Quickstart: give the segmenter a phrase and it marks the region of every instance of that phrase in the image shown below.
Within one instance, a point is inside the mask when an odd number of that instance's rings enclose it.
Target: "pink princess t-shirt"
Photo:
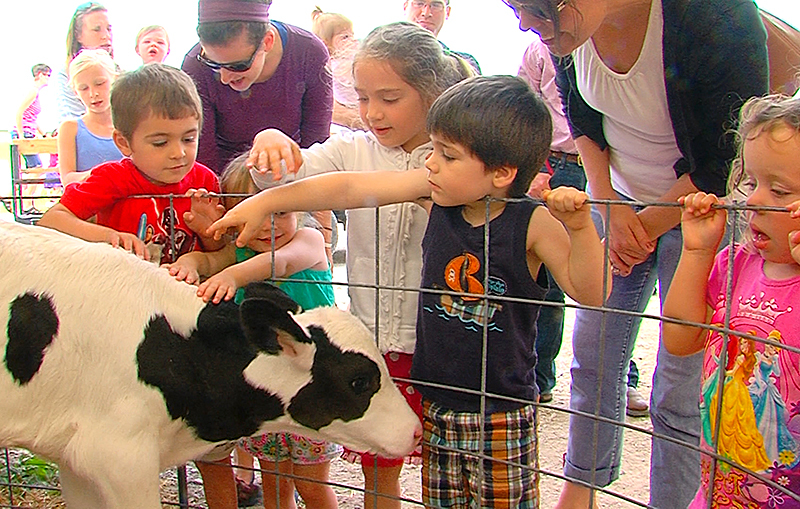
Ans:
[[[723,380],[718,454],[757,473],[794,493],[800,493],[800,356],[796,353],[754,340],[730,336]],[[757,254],[748,253],[741,247],[734,247],[730,329],[794,347],[800,347],[800,277],[783,280],[773,280],[764,275],[762,258]],[[717,464],[712,507],[761,508],[800,508],[800,503],[781,491],[720,460]],[[702,431],[701,448],[711,452],[719,402],[719,364],[722,353],[724,334],[709,330],[705,351],[700,402]],[[725,327],[729,246],[717,255],[709,280],[707,302],[713,310],[711,325]],[[702,454],[702,485],[690,508],[705,508],[707,503],[712,457]]]

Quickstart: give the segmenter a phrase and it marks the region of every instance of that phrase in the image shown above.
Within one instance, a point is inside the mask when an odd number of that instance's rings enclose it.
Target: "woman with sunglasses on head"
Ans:
[[[56,88],[59,122],[77,118],[84,114],[87,109],[78,97],[70,84],[67,70],[71,61],[82,49],[102,49],[108,52],[113,59],[112,34],[112,29],[105,6],[92,1],[79,5],[76,9],[70,21],[66,41],[66,59],[64,67],[54,74],[52,85]]]
[[[198,160],[218,173],[237,155],[249,149],[256,134],[267,128],[276,128],[288,134],[303,148],[328,139],[333,106],[332,77],[327,67],[328,53],[324,44],[310,32],[281,22],[269,20],[268,11],[272,0],[200,0],[197,32],[201,41],[186,54],[181,68],[195,80],[203,103],[204,121],[199,143]]]
[[[585,167],[590,195],[595,199],[671,202],[696,190],[724,194],[729,165],[735,154],[731,129],[745,99],[768,92],[766,35],[753,0],[503,0],[516,12],[520,29],[536,31],[555,58],[558,83],[572,134]],[[660,298],[666,294],[681,251],[680,210],[676,207],[614,205],[594,207],[595,225],[607,238],[614,279],[607,307],[642,313],[658,279]],[[625,378],[640,320],[625,314],[609,314],[578,309],[574,328],[570,409],[623,422],[625,414]],[[587,508],[595,497],[587,485],[606,486],[619,477],[622,427],[572,414],[564,474],[571,480],[565,483],[557,508]],[[698,447],[700,428],[698,400],[702,355],[679,357],[670,355],[660,344],[653,382],[650,413],[654,432]],[[663,439],[653,438],[651,458],[650,505],[659,508],[685,508],[695,495],[701,476],[698,451]]]

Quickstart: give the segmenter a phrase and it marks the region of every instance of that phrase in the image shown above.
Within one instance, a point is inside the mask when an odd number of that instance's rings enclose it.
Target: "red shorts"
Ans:
[[[367,453],[358,453],[345,449],[343,456],[347,459],[354,459],[359,457],[363,467],[388,467],[400,465],[415,458],[419,461],[421,457],[421,447],[417,447],[407,458],[386,458]],[[413,354],[390,352],[383,355],[391,377],[409,379]],[[395,384],[403,395],[409,405],[422,422],[422,400],[421,395],[410,383],[402,381],[395,381]]]

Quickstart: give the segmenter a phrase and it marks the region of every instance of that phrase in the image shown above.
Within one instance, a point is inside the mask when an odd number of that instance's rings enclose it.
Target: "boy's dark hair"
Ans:
[[[239,36],[242,31],[246,29],[247,37],[247,41],[255,47],[259,46],[266,35],[269,23],[250,21],[221,21],[217,22],[211,22],[199,23],[197,27],[197,34],[202,45],[215,46],[223,46]],[[269,7],[273,0],[243,0],[265,4]]]
[[[484,164],[488,172],[504,166],[517,168],[517,175],[509,190],[509,198],[519,198],[526,194],[533,178],[540,169],[549,153],[552,137],[552,123],[549,111],[543,101],[521,78],[510,76],[477,76],[465,80],[449,88],[432,104],[427,117],[427,130],[452,142],[462,145]]]
[[[43,74],[50,75],[52,71],[48,65],[43,63],[39,63],[32,66],[31,71],[33,77],[36,78],[39,74]]]
[[[151,115],[159,116],[171,119],[181,119],[192,115],[202,124],[202,103],[193,80],[182,70],[160,63],[151,63],[124,74],[115,81],[112,87],[110,99],[111,104],[113,125],[126,139],[130,140],[134,131],[141,121]]]

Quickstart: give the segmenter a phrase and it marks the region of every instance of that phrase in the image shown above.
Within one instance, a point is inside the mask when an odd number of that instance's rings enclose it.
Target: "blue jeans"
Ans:
[[[579,309],[576,313],[573,341],[572,385],[570,407],[574,410],[594,415],[598,410],[601,416],[621,422],[625,418],[626,388],[622,380],[626,376],[641,318],[624,315]],[[672,356],[659,344],[651,398],[651,418],[654,432],[697,446],[700,432],[699,398],[702,352],[688,357]],[[619,477],[623,428],[573,414],[570,419],[569,441],[564,470],[565,476],[605,487]],[[628,277],[614,276],[612,292],[606,307],[643,313],[658,278],[660,299],[663,303],[681,252],[682,240],[680,228],[676,227],[658,239],[656,249],[646,261],[635,266]],[[653,437],[651,453],[650,506],[668,509],[687,506],[697,491],[700,479],[699,453],[681,445]],[[593,209],[593,218],[599,232],[603,236],[602,205]]]

